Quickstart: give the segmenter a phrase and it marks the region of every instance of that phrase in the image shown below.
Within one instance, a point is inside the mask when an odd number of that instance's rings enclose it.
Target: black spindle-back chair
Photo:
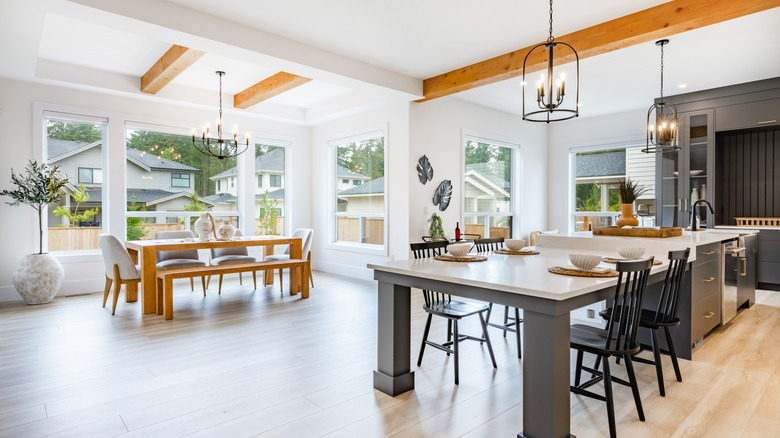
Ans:
[[[459,342],[465,340],[473,340],[486,343],[493,366],[497,368],[495,358],[490,341],[483,313],[487,312],[488,306],[475,303],[452,300],[451,294],[435,291],[423,290],[424,302],[423,309],[428,313],[417,365],[421,366],[426,344],[445,352],[449,355],[453,353],[454,361],[455,384],[459,384]],[[409,244],[415,259],[420,259],[434,257],[445,253],[448,242],[425,242]],[[447,319],[448,323],[447,334],[447,342],[439,344],[428,340],[429,333],[433,314]],[[475,314],[479,316],[483,332],[483,338],[460,334],[458,322],[464,318]]]
[[[605,401],[607,408],[610,436],[615,438],[616,434],[612,382],[631,387],[639,418],[645,420],[633,365],[632,356],[641,350],[637,337],[646,286],[653,263],[653,256],[648,258],[634,261],[618,261],[616,268],[619,274],[611,315],[608,320],[607,328],[603,329],[587,325],[577,324],[571,325],[571,347],[577,350],[577,360],[575,382],[571,389],[574,393]],[[624,359],[628,377],[628,382],[611,375],[609,361],[610,356]],[[596,369],[583,366],[583,352],[597,355],[603,365],[603,372]],[[600,380],[604,381],[605,396],[597,394],[586,389]],[[588,382],[580,383],[582,369],[589,372],[593,377]]]

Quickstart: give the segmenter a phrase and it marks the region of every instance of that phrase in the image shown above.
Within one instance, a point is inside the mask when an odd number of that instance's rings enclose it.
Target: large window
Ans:
[[[629,147],[606,148],[572,151],[573,160],[572,175],[574,189],[573,210],[573,227],[575,231],[588,231],[594,227],[613,226],[619,213],[619,198],[615,185],[619,182],[629,178],[650,189],[635,202],[635,210],[640,216],[640,225],[654,226],[655,193],[653,189],[655,182],[655,154],[646,154],[641,152],[642,146]]]
[[[255,192],[256,208],[255,207],[256,231],[257,235],[280,235],[288,232],[285,226],[285,222],[288,217],[285,176],[286,168],[286,148],[290,143],[286,141],[267,139],[261,139],[255,146],[255,172],[257,176],[257,188]],[[263,177],[268,173],[268,188],[263,189]]]
[[[126,147],[127,169],[126,176],[127,198],[127,236],[129,240],[152,239],[155,231],[191,229],[194,222],[202,212],[209,211],[217,220],[229,221],[238,227],[237,169],[235,157],[221,160],[202,154],[192,146],[192,136],[174,128],[164,130],[129,124],[126,128]]]
[[[49,205],[47,217],[48,226],[47,239],[47,247],[49,251],[61,251],[94,250],[99,248],[98,237],[102,233],[103,211],[103,155],[107,129],[107,121],[102,119],[89,119],[81,116],[57,113],[44,113],[44,122],[46,130],[45,158],[48,164],[59,167],[59,172],[69,180],[63,190],[63,195],[59,202]]]
[[[333,178],[335,190],[335,212],[334,241],[377,248],[385,244],[385,189],[385,135],[381,130],[367,134],[330,142],[335,158]],[[347,175],[354,185],[350,186],[343,183]],[[362,183],[354,184],[354,180]]]
[[[487,140],[467,137],[465,141],[464,154],[465,159],[464,180],[464,233],[475,234],[485,237],[497,237],[512,238],[513,224],[515,216],[512,195],[514,191],[513,184],[513,161],[517,151],[516,147]]]

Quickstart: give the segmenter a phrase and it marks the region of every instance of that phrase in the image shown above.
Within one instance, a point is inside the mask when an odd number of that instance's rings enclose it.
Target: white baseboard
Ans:
[[[312,269],[355,278],[365,280],[373,280],[373,270],[365,267],[358,267],[319,261],[312,261]]]
[[[62,296],[89,293],[102,291],[105,284],[105,277],[98,277],[100,278],[88,279],[83,279],[64,281],[57,296]],[[0,302],[17,301],[23,300],[16,290],[14,286],[10,286],[4,286],[0,287]]]

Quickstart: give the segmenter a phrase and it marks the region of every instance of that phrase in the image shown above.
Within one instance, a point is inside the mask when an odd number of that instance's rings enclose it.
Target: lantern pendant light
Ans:
[[[577,117],[580,104],[579,99],[579,58],[575,49],[568,44],[555,41],[553,35],[553,1],[550,0],[549,15],[549,36],[546,42],[533,47],[526,56],[523,63],[523,120],[548,123],[556,121],[566,120]],[[576,68],[575,101],[573,108],[567,108],[563,107],[566,88],[566,77],[562,72],[558,79],[554,79],[554,50],[558,45],[567,47],[572,53],[567,53],[566,58],[571,59],[573,54]],[[530,55],[539,48],[541,53],[546,48],[548,55],[546,74],[542,73],[536,85],[536,102],[538,109],[526,111],[526,104],[525,93],[527,82],[527,62]]]
[[[649,108],[647,118],[647,138],[646,147],[642,151],[646,153],[655,153],[674,152],[679,150],[678,141],[678,124],[676,107],[670,102],[664,102],[663,88],[664,46],[669,43],[669,39],[663,39],[654,43],[661,48],[661,77],[660,99]]]
[[[234,132],[232,139],[222,139],[223,130],[222,89],[222,77],[226,73],[223,71],[215,71],[219,78],[219,117],[217,123],[217,137],[212,139],[209,135],[209,128],[204,128],[201,139],[196,139],[194,132],[192,136],[193,146],[200,152],[208,156],[222,160],[222,159],[234,157],[246,151],[249,145],[249,134],[246,135],[246,144],[239,144],[237,140],[237,133]]]

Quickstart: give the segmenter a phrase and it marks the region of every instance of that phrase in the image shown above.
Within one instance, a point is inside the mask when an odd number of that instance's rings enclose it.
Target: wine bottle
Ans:
[[[456,222],[455,235],[455,239],[456,241],[460,241],[461,239],[461,231],[459,227],[459,222]]]

